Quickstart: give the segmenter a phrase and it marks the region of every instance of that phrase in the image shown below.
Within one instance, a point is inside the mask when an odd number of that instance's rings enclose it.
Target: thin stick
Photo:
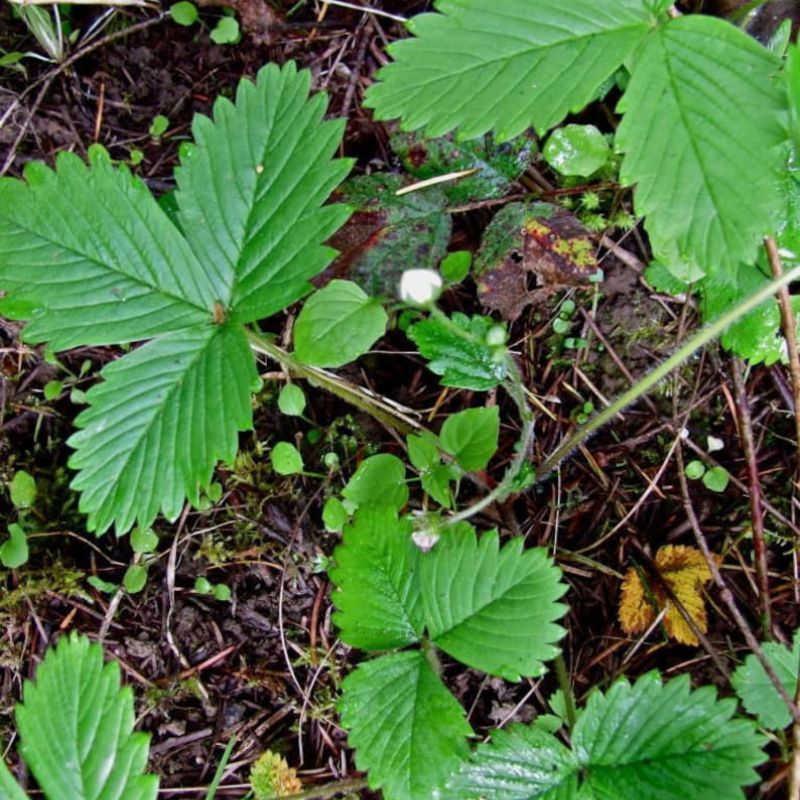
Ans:
[[[747,465],[752,526],[754,561],[759,597],[762,637],[766,639],[772,639],[772,624],[767,562],[761,496],[760,478],[753,435],[751,415],[740,361],[734,357],[731,368],[735,392],[735,398],[740,425],[742,443]]]
[[[797,469],[800,474],[800,354],[798,354],[798,347],[795,315],[793,310],[787,283],[778,292],[778,298],[781,316],[783,333],[786,341],[789,359],[789,365],[795,402],[795,424],[797,443]],[[783,277],[783,268],[781,258],[775,240],[771,237],[766,237],[764,241],[765,247],[773,277],[777,279]]]
[[[800,724],[800,710],[786,690],[738,607],[732,593],[725,582],[714,557],[703,534],[692,504],[687,479],[685,475],[683,455],[680,444],[676,452],[677,470],[686,515],[694,534],[698,546],[702,551],[715,583],[720,591],[721,598],[730,611],[748,646],[763,668],[771,683],[785,704],[796,724]]]
[[[800,265],[787,273],[777,277],[767,285],[716,319],[688,340],[674,353],[632,387],[619,396],[613,403],[590,419],[588,423],[578,430],[548,456],[537,468],[537,476],[540,481],[580,445],[627,407],[648,393],[674,369],[681,365],[697,351],[720,335],[733,323],[751,311],[788,284],[800,277]]]

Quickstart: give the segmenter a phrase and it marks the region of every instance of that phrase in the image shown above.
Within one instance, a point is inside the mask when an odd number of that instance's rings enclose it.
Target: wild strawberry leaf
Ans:
[[[0,796],[5,800],[29,800],[28,795],[26,795],[14,778],[4,760],[0,759]]]
[[[567,753],[556,737],[540,729],[516,727],[507,733],[495,734],[490,744],[481,746],[448,785],[445,800],[656,800],[742,800],[742,788],[759,780],[754,768],[766,760],[764,741],[750,721],[732,719],[736,704],[730,699],[718,700],[712,686],[692,691],[688,675],[663,684],[658,673],[648,673],[631,686],[624,678],[613,685],[606,694],[594,690],[577,722],[572,737],[572,754]]]
[[[421,556],[419,564],[419,581],[422,591],[424,616],[430,637],[437,646],[463,663],[509,680],[543,674],[543,662],[558,654],[556,643],[565,631],[555,622],[565,614],[566,607],[557,601],[567,589],[560,579],[561,574],[541,547],[523,550],[522,538],[515,539],[500,548],[497,532],[488,532],[478,538],[473,531],[453,530],[444,534],[432,551]]]
[[[327,102],[325,94],[308,95],[312,75],[307,71],[297,72],[293,61],[281,69],[272,63],[259,71],[256,81],[241,81],[234,104],[222,97],[215,101],[213,119],[198,115],[192,123],[196,146],[188,151],[176,173],[179,217],[190,245],[207,270],[224,274],[228,291],[222,300],[232,321],[248,322],[269,316],[302,297],[310,290],[309,279],[321,272],[336,254],[322,243],[346,221],[350,211],[342,205],[322,205],[348,172],[352,162],[332,159],[343,135],[344,120],[323,121]]]
[[[49,650],[37,670],[34,681],[25,683],[22,703],[16,707],[16,719],[21,741],[20,750],[48,800],[155,800],[158,790],[157,776],[143,774],[147,764],[149,736],[133,732],[134,720],[133,696],[129,687],[120,688],[120,671],[116,662],[104,663],[102,649],[84,637],[73,635],[61,639],[57,646]]]
[[[462,136],[470,139],[493,129],[501,142],[520,134],[533,124],[540,134],[560,122],[572,109],[581,108],[594,98],[600,85],[618,68],[655,24],[655,14],[644,0],[616,0],[599,3],[594,0],[574,0],[566,5],[562,0],[497,0],[489,5],[482,0],[439,0],[435,5],[440,13],[415,16],[407,25],[416,38],[396,42],[389,49],[395,61],[378,72],[379,82],[369,89],[365,102],[380,120],[401,117],[406,130],[425,128],[428,136],[438,136],[457,128]]]
[[[343,544],[334,551],[336,566],[329,575],[338,588],[332,597],[338,610],[333,619],[340,626],[343,642],[362,649],[377,651],[402,647],[419,641],[424,628],[417,576],[419,551],[411,539],[412,527],[408,518],[398,519],[396,509],[386,506],[373,506],[359,509],[352,524],[344,527]]]
[[[685,16],[654,30],[634,59],[631,80],[617,110],[626,112],[615,139],[617,151],[624,153],[620,179],[627,184],[636,184],[635,208],[643,216],[656,256],[684,278],[694,272],[720,270],[733,276],[741,263],[752,263],[763,235],[772,229],[781,204],[776,177],[785,164],[782,145],[786,139],[786,102],[781,84],[773,79],[780,66],[779,59],[730,23],[706,16]]]
[[[783,729],[793,722],[789,711],[756,656],[752,654],[747,656],[743,664],[737,668],[732,677],[732,683],[746,710],[757,718],[762,726],[773,729]],[[793,645],[791,649],[779,643],[769,642],[762,644],[764,654],[789,695],[794,696],[800,674],[800,629],[794,633]]]
[[[349,732],[348,742],[356,751],[356,763],[359,769],[368,771],[370,788],[382,790],[385,800],[431,800],[436,790],[469,754],[466,738],[472,734],[463,710],[435,673],[423,652],[417,650],[388,655],[363,663],[345,679],[340,707],[342,724]]]
[[[251,351],[241,328],[226,325],[187,329],[159,337],[111,364],[102,371],[103,382],[88,391],[89,407],[76,418],[76,425],[82,429],[68,440],[75,451],[68,464],[80,472],[71,485],[82,492],[79,508],[89,515],[88,526],[100,534],[115,523],[118,536],[136,524],[148,528],[160,510],[171,521],[179,515],[186,497],[197,505],[201,489],[208,486],[217,461],[233,462],[238,448],[238,431],[252,428],[251,394],[260,384]]]
[[[281,69],[272,64],[260,71],[256,80],[240,83],[235,104],[225,99],[216,102],[214,119],[195,118],[196,141],[177,172],[181,234],[141,183],[94,151],[89,168],[72,155],[60,156],[54,172],[39,166],[27,170],[27,182],[6,179],[0,183],[0,284],[8,294],[1,310],[19,319],[31,318],[25,334],[34,341],[50,340],[55,348],[158,338],[106,368],[108,382],[88,392],[90,407],[76,421],[84,429],[69,440],[77,450],[69,463],[81,471],[72,486],[84,492],[79,507],[89,515],[89,528],[101,533],[114,524],[119,535],[136,523],[148,527],[160,509],[171,519],[177,516],[186,497],[196,503],[218,459],[233,460],[239,431],[251,427],[250,394],[258,384],[243,328],[234,326],[280,310],[310,290],[308,279],[323,269],[335,253],[322,244],[347,216],[347,208],[322,205],[349,168],[349,162],[331,159],[341,139],[343,123],[323,121],[325,98],[308,96],[311,76],[289,64]]]
[[[448,416],[444,423],[440,432],[440,442],[443,450],[454,457],[460,466],[467,471],[475,471],[484,469],[498,448],[499,426],[499,410],[496,405],[487,407],[471,408]]]
[[[0,301],[0,312],[13,319],[28,319],[22,336],[30,342],[49,342],[55,351],[82,345],[117,344],[142,340],[167,331],[211,321],[215,302],[224,296],[224,283],[216,273],[205,269],[140,180],[123,168],[115,168],[101,149],[92,149],[89,166],[72,153],[59,154],[54,171],[37,162],[27,165],[25,182],[13,179],[0,179],[0,285],[8,295]]]

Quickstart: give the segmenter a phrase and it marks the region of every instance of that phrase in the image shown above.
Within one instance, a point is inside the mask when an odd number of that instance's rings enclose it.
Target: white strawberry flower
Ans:
[[[405,271],[402,275],[400,283],[400,298],[407,303],[419,306],[427,306],[439,298],[443,284],[442,278],[437,271],[429,269],[411,269]]]

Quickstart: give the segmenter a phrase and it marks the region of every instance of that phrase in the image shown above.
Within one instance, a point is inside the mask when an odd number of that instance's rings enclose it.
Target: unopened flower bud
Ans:
[[[411,269],[405,271],[402,275],[400,283],[400,298],[407,303],[419,306],[427,306],[439,298],[443,284],[442,279],[438,272],[428,269]]]

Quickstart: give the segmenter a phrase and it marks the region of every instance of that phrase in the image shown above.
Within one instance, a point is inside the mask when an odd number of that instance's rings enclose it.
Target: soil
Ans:
[[[68,444],[81,396],[43,400],[44,386],[63,376],[45,350],[20,343],[20,325],[0,318],[0,479],[24,468],[36,476],[39,498],[29,564],[13,573],[0,569],[0,742],[13,739],[13,707],[48,643],[65,630],[78,630],[102,642],[135,690],[138,726],[152,735],[151,766],[173,797],[204,797],[227,742],[237,739],[217,797],[245,797],[250,763],[268,748],[283,754],[307,787],[359,775],[335,710],[338,686],[362,655],[339,642],[332,620],[331,587],[320,565],[339,542],[320,522],[327,487],[311,477],[279,477],[269,468],[268,448],[277,438],[302,440],[309,471],[326,472],[320,458],[328,448],[339,452],[345,476],[370,453],[399,451],[396,440],[377,422],[319,391],[309,392],[308,421],[280,416],[274,403],[282,378],[264,364],[265,388],[256,400],[256,431],[243,437],[237,464],[217,471],[223,499],[201,511],[188,509],[175,524],[158,521],[159,548],[141,594],[107,594],[86,582],[90,575],[118,585],[132,557],[129,541],[89,535],[69,485]],[[747,372],[744,397],[735,389],[732,358],[713,345],[598,434],[545,481],[481,518],[481,528],[495,526],[553,550],[570,586],[565,657],[579,699],[622,674],[634,677],[655,668],[732,692],[724,671],[734,667],[745,642],[714,588],[707,591],[709,651],[672,642],[657,631],[645,639],[623,633],[616,617],[621,579],[629,566],[668,543],[692,544],[674,456],[678,436],[688,459],[702,456],[728,468],[733,489],[718,495],[693,482],[693,507],[713,551],[724,555],[724,575],[737,601],[757,629],[759,594],[754,581],[749,494],[758,490],[776,512],[766,517],[770,548],[770,603],[776,636],[786,638],[798,624],[797,579],[792,547],[795,511],[793,402],[785,368],[759,366]],[[315,88],[330,93],[330,114],[348,118],[344,153],[357,158],[357,172],[396,168],[385,125],[375,122],[359,102],[389,43],[403,32],[392,20],[334,6],[280,1],[247,9],[249,31],[237,45],[214,45],[207,34],[222,10],[203,7],[203,26],[180,27],[151,9],[72,7],[68,23],[81,33],[109,15],[91,44],[79,37],[64,68],[26,57],[20,70],[0,70],[0,170],[20,177],[28,161],[101,144],[120,162],[139,149],[144,159],[134,169],[157,195],[169,190],[180,144],[189,139],[192,115],[210,112],[215,97],[232,96],[237,82],[267,62],[295,60],[313,72]],[[529,309],[513,322],[511,341],[538,409],[534,460],[540,462],[573,430],[589,402],[599,408],[670,353],[697,323],[691,300],[653,295],[635,267],[649,260],[639,229],[616,238],[616,254],[597,248],[606,281],[599,287],[568,289]],[[372,354],[342,374],[394,400],[427,412],[432,429],[449,413],[484,401],[468,391],[443,391],[397,330]],[[467,709],[477,734],[541,714],[556,686],[554,678],[511,684],[444,662],[444,678]],[[58,356],[84,392],[117,351],[112,348],[81,348]],[[479,208],[454,215],[453,249],[474,246],[495,211]],[[0,6],[0,47],[7,51],[37,51],[37,45],[7,4]],[[490,479],[502,476],[517,434],[513,407],[498,395],[506,421]],[[783,766],[776,746],[751,797],[782,797]],[[759,469],[758,486],[748,471],[736,399],[750,407]],[[585,347],[572,350],[551,325],[565,296],[578,304],[568,337],[585,340]],[[479,314],[475,283],[468,281],[445,295],[446,307]],[[431,8],[427,0],[372,0],[374,8],[408,17]],[[231,602],[220,602],[193,589],[198,575],[231,588]],[[154,139],[149,125],[159,113],[170,119],[167,132]],[[15,519],[7,493],[0,491],[0,519]],[[270,324],[280,334],[297,313],[293,309]],[[708,436],[722,440],[724,448],[708,456]],[[323,433],[317,445],[307,441],[313,427]],[[24,768],[11,757],[15,773],[25,782]],[[460,499],[467,502],[476,490],[465,485]]]

